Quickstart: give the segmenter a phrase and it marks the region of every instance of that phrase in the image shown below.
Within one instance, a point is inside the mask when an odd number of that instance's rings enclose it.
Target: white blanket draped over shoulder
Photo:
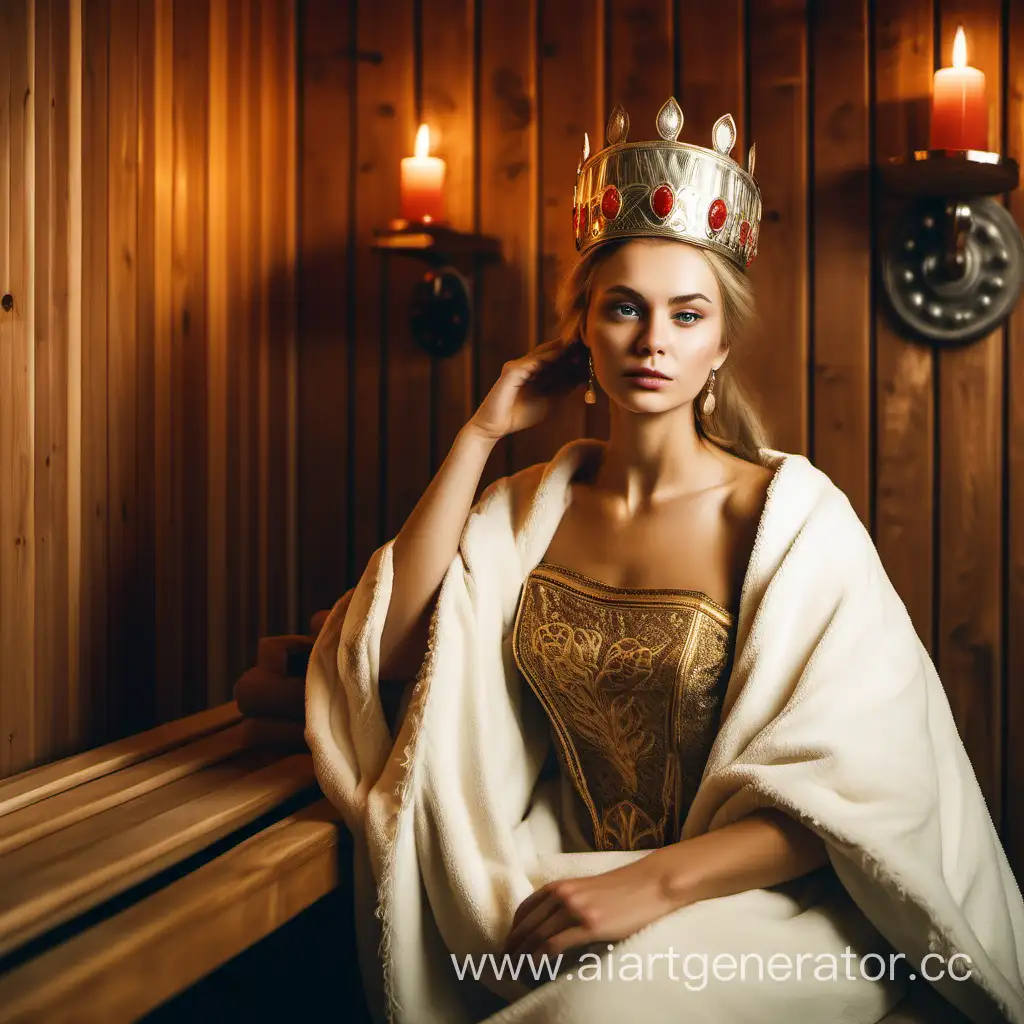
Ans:
[[[570,482],[584,459],[599,457],[602,443],[584,439],[566,444],[552,460],[491,484],[471,513],[437,599],[426,656],[396,738],[390,734],[377,691],[379,642],[392,588],[392,541],[375,552],[356,587],[335,605],[314,646],[306,682],[306,734],[320,784],[355,836],[360,961],[374,1013],[398,1021],[476,1021],[495,1013],[500,1021],[670,1020],[735,1022],[790,1019],[866,1024],[882,1019],[906,986],[879,982],[819,980],[808,966],[798,980],[709,980],[662,959],[639,981],[601,983],[560,976],[537,987],[505,974],[458,977],[454,964],[500,950],[519,902],[545,881],[609,870],[645,853],[573,852],[563,841],[556,799],[537,781],[550,740],[543,713],[515,665],[509,640],[524,577],[541,559],[571,498]],[[955,725],[941,682],[861,523],[841,491],[803,457],[765,450],[761,460],[774,471],[741,596],[734,663],[716,741],[683,829],[683,840],[727,825],[763,805],[786,809],[827,842],[835,892],[816,873],[786,885],[697,903],[668,915],[601,956],[659,951],[774,954],[864,952],[879,935],[914,968],[930,953],[959,960],[934,987],[973,1022],[1024,1021],[1024,905]]]

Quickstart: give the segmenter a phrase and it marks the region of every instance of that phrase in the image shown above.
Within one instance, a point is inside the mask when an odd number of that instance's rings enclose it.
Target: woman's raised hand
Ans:
[[[582,343],[557,339],[542,343],[523,356],[505,363],[499,377],[467,425],[494,441],[506,435],[526,429],[540,422],[547,413],[551,399],[576,387],[586,379],[585,371],[586,349]]]

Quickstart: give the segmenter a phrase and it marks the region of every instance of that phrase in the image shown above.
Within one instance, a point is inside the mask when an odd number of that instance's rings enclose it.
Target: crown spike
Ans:
[[[755,165],[755,156],[756,144],[751,144],[748,155],[748,165],[747,170],[749,175],[753,178]]]
[[[629,116],[621,104],[617,104],[610,114],[607,124],[606,137],[609,145],[614,145],[626,142],[630,124]]]
[[[714,147],[717,152],[723,155],[729,155],[737,139],[737,131],[735,122],[731,114],[725,114],[714,125],[712,134]]]
[[[584,134],[584,138],[580,168],[586,162],[590,155],[590,147],[589,136],[586,131]]]
[[[663,105],[659,111],[656,122],[659,135],[667,141],[676,141],[682,129],[684,121],[683,111],[673,95]]]

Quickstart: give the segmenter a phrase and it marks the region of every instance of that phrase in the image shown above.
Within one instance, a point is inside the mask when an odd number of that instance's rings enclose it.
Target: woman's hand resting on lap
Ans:
[[[522,357],[505,363],[500,376],[466,426],[492,441],[528,428],[543,420],[553,397],[570,391],[586,380],[587,349],[582,343],[553,340],[538,345]]]
[[[649,855],[643,859],[613,870],[589,877],[562,879],[543,886],[525,899],[516,912],[511,930],[502,951],[514,959],[525,954],[557,956],[570,948],[600,941],[614,942],[627,937],[682,905],[667,890],[660,865]]]

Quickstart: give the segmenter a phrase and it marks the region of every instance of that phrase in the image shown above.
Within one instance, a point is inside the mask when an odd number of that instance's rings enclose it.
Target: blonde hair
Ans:
[[[756,311],[751,284],[747,277],[728,259],[712,251],[700,248],[701,254],[718,283],[723,305],[724,338],[731,354],[715,375],[714,391],[716,402],[714,412],[708,417],[701,410],[706,391],[702,389],[693,402],[694,421],[698,436],[726,451],[749,462],[760,464],[759,449],[770,446],[760,416],[737,377],[734,363],[736,347],[746,342],[756,321]],[[575,264],[562,283],[557,302],[558,323],[556,338],[581,343],[596,270],[619,248],[630,240],[620,239],[595,248]]]

